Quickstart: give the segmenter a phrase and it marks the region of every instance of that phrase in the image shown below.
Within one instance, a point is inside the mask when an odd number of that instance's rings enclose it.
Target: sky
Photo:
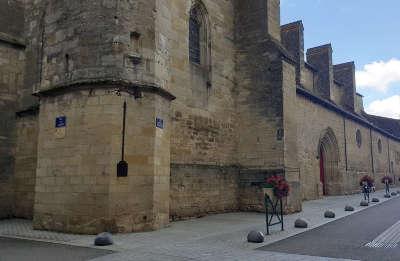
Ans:
[[[333,63],[337,64],[350,61],[354,61],[356,65],[356,77],[357,91],[364,96],[364,106],[366,111],[371,114],[400,119],[400,0],[394,0],[281,0],[281,23],[284,24],[299,20],[303,20],[305,43],[305,49],[328,43],[332,43],[333,53]]]

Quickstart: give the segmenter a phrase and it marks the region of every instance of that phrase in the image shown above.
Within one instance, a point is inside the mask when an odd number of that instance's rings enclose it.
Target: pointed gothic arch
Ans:
[[[211,49],[211,29],[209,17],[207,9],[203,2],[200,0],[191,0],[192,4],[189,11],[189,17],[188,26],[189,30],[188,35],[188,48],[189,50],[188,55],[190,67],[190,83],[192,94],[192,103],[194,107],[203,108],[207,107],[212,85],[212,72]]]
[[[339,167],[340,156],[338,143],[335,135],[332,129],[329,127],[321,133],[317,149],[318,153],[318,157],[320,162],[320,179],[322,190],[323,195],[333,195],[337,194],[341,189],[341,184],[342,178],[340,174]]]
[[[211,61],[211,38],[210,25],[207,8],[201,0],[194,0],[190,10],[189,17],[189,58],[190,62],[198,65],[202,67],[207,71],[211,70],[210,69]]]

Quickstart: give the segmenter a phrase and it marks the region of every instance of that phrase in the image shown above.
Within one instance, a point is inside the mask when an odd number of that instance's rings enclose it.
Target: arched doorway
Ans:
[[[320,170],[320,179],[322,194],[325,195],[330,195],[339,194],[341,189],[341,179],[339,171],[339,150],[337,140],[335,135],[332,129],[328,127],[322,134],[319,142],[318,151]]]

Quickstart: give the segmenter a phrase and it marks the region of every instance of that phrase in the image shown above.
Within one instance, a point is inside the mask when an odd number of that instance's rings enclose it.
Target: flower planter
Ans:
[[[288,196],[289,191],[290,189],[289,185],[285,179],[283,177],[279,176],[272,176],[267,179],[264,193],[268,195],[269,196],[271,200],[275,201],[276,198],[281,199]]]

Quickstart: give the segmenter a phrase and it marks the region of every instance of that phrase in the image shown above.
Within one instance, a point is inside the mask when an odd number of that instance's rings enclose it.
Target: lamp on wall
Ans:
[[[121,157],[121,161],[117,164],[117,177],[127,177],[128,175],[128,163],[124,160],[125,148],[125,135],[126,117],[126,110],[127,106],[126,101],[124,101],[123,108],[123,117],[122,136]]]

